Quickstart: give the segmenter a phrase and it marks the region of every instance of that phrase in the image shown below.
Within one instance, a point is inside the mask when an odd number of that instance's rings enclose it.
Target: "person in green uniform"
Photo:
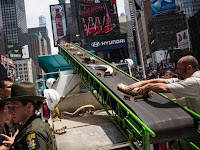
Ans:
[[[13,118],[14,123],[21,123],[22,125],[17,136],[16,136],[13,145],[11,138],[5,135],[0,135],[2,136],[7,140],[3,141],[4,145],[11,149],[22,150],[36,150],[34,149],[43,150],[53,150],[54,148],[53,140],[52,136],[52,132],[49,126],[38,117],[35,115],[35,111],[40,109],[42,105],[45,98],[40,96],[37,96],[37,92],[35,84],[31,82],[21,82],[17,83],[14,83],[11,88],[11,97],[7,99],[2,100],[5,101],[10,101],[10,103],[9,108]]]

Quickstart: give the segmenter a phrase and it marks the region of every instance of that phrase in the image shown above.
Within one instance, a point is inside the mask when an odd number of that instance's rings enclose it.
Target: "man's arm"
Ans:
[[[148,84],[155,83],[165,83],[165,80],[167,79],[157,78],[156,79],[146,80],[135,83],[128,86],[128,87],[130,90],[135,88],[139,88]]]
[[[139,93],[143,95],[145,95],[150,91],[152,90],[153,91],[157,93],[170,93],[170,91],[167,85],[168,84],[162,83],[151,83],[147,84],[143,86],[139,89]]]

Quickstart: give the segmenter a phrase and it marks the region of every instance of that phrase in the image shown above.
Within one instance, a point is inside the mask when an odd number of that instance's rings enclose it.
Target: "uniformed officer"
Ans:
[[[15,123],[21,123],[22,125],[17,136],[16,137],[13,144],[11,145],[10,149],[21,150],[33,150],[37,149],[42,150],[53,150],[54,148],[53,143],[52,132],[48,125],[35,115],[35,111],[39,109],[42,105],[45,98],[40,96],[37,96],[37,92],[35,84],[30,82],[21,82],[17,83],[14,83],[11,88],[11,96],[9,99],[5,99],[5,101],[10,101],[10,110],[12,114],[13,119]],[[8,142],[7,146],[10,146],[10,141],[9,137],[5,136],[4,137]]]

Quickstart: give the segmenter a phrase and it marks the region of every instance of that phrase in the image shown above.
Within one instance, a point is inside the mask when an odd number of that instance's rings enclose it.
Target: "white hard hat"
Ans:
[[[48,80],[47,78],[46,85],[49,89],[51,89],[56,81],[56,79],[54,78],[49,78]]]
[[[53,110],[55,105],[59,102],[60,98],[60,96],[57,91],[56,91],[53,89],[45,89],[44,92],[44,97],[46,97],[46,101],[49,109],[52,110]]]

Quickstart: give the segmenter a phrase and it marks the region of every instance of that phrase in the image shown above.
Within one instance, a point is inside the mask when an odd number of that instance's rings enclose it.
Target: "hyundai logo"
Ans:
[[[97,41],[90,44],[92,45],[90,46],[94,47],[98,47],[102,44],[101,43]]]

